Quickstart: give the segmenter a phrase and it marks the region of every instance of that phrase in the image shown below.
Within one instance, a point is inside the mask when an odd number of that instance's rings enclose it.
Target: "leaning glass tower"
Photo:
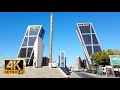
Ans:
[[[77,23],[77,30],[76,30],[81,43],[82,44],[85,56],[88,63],[89,64],[94,64],[94,63],[91,58],[91,55],[94,53],[102,51],[100,43],[97,36],[94,28],[92,23]]]
[[[43,25],[29,25],[27,28],[26,32],[25,34],[21,45],[17,56],[19,58],[25,58],[26,60],[26,66],[33,66],[34,62],[35,59],[36,62],[35,63],[37,64],[35,65],[40,67],[41,65],[41,63],[43,55],[43,51],[44,47],[43,40],[45,32],[45,31],[42,26]]]

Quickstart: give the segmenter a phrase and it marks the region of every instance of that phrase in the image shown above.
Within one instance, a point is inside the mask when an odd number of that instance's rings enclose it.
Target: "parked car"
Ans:
[[[97,74],[97,70],[92,70],[92,73]]]
[[[84,68],[80,68],[80,71],[84,71]]]
[[[117,78],[117,76],[120,77],[120,69],[116,68],[114,68],[114,73]]]
[[[53,62],[52,64],[52,68],[57,68],[58,67],[56,62]]]
[[[89,70],[87,68],[83,70],[86,72]]]

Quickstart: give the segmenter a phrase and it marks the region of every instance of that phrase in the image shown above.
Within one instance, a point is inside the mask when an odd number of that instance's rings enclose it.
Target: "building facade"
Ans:
[[[86,59],[82,59],[83,67],[84,68],[88,67],[87,66],[87,62]]]
[[[65,52],[61,51],[60,52],[60,67],[65,67]]]
[[[81,59],[78,55],[76,61],[76,66],[79,66],[81,69]]]
[[[44,37],[45,31],[42,26],[43,25],[29,25],[27,28],[26,32],[25,34],[21,45],[17,56],[19,58],[25,58],[26,60],[26,66],[31,66],[35,65],[37,67],[41,67],[42,60],[44,47],[43,39]]]
[[[49,64],[49,58],[47,57],[43,57],[42,60],[42,66],[48,66]]]
[[[94,28],[92,23],[77,23],[77,31],[76,29],[77,33],[77,34],[83,47],[84,52],[87,62],[87,66],[90,64],[94,64],[93,59],[92,61],[91,56],[93,53],[100,52],[102,51],[100,43],[97,36]]]

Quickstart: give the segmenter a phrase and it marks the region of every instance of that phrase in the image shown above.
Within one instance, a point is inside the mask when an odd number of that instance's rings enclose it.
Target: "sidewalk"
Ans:
[[[0,68],[0,78],[65,78],[63,74],[57,69],[59,68],[46,68],[48,67],[42,68],[38,68],[30,67],[26,67],[26,70],[24,74],[4,74],[3,72],[3,68]]]
[[[80,72],[84,74],[85,74],[98,78],[118,78],[120,77],[108,76],[108,77],[105,75],[101,75],[90,73],[84,72]]]

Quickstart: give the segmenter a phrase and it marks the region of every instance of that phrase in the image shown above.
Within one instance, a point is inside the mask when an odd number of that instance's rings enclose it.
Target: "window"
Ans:
[[[91,25],[92,33],[94,33],[93,27]]]
[[[34,50],[31,57],[33,60],[34,58]]]
[[[93,42],[93,44],[98,44],[98,41],[95,34],[92,34]]]
[[[28,37],[25,37],[24,41],[23,42],[22,46],[27,46]]]
[[[36,39],[36,37],[29,37],[29,42],[28,46],[34,46],[34,43]]]
[[[31,66],[33,65],[33,59],[30,59],[30,62],[28,63],[30,67]]]
[[[40,33],[39,35],[43,40],[45,32],[43,28],[40,30]]]
[[[30,56],[33,48],[28,48],[27,57],[31,57]]]
[[[26,48],[21,48],[20,53],[19,51],[19,56],[17,57],[21,58],[25,58],[26,56]]]
[[[91,35],[90,34],[88,35],[82,35],[83,37],[83,41],[84,39],[85,44],[91,44]]]
[[[37,35],[40,28],[39,26],[32,26],[34,27],[30,27],[29,35]]]
[[[99,52],[101,52],[101,50],[100,46],[93,46],[94,52],[94,53]]]
[[[89,56],[93,55],[92,54],[92,46],[86,46]]]
[[[61,58],[64,58],[64,52],[61,52]]]
[[[90,26],[79,26],[81,33],[90,33]]]
[[[26,59],[26,65],[28,66],[29,59]]]

